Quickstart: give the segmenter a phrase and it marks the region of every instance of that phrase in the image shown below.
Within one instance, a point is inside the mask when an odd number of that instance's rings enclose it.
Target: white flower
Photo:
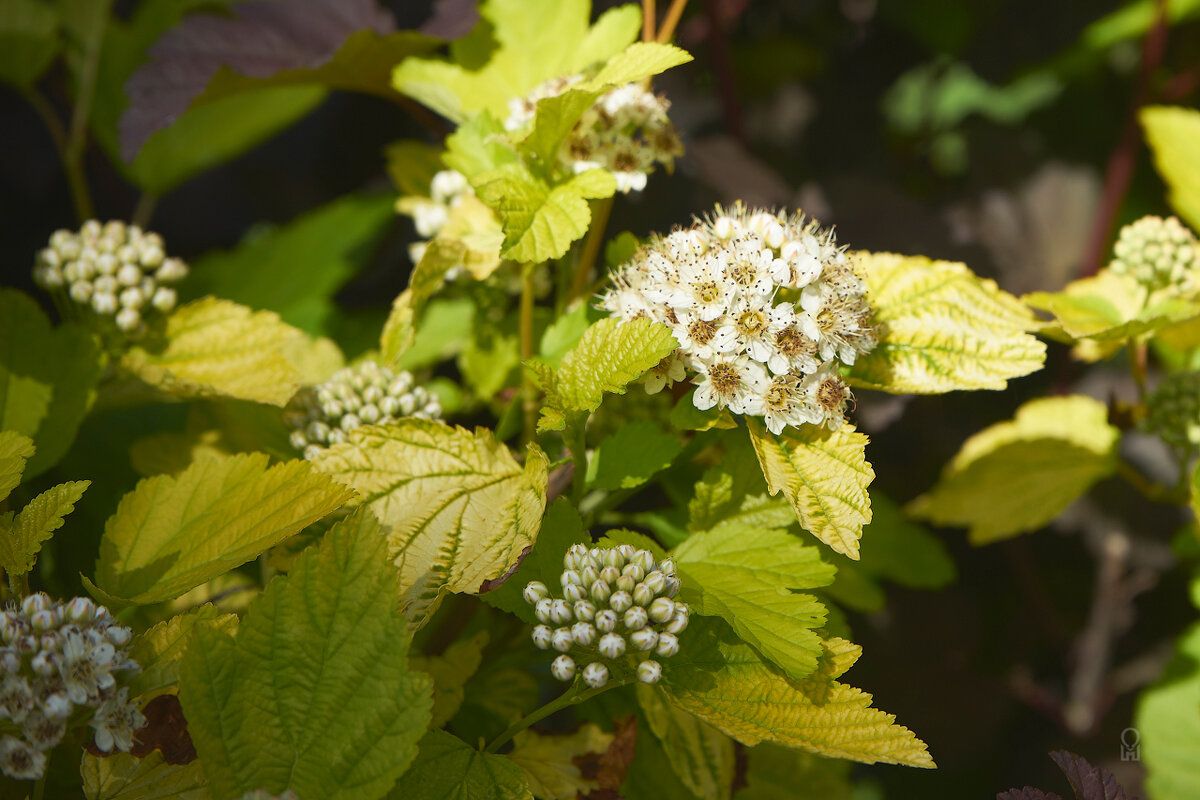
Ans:
[[[746,353],[757,362],[768,362],[773,354],[773,341],[778,322],[773,314],[768,298],[762,295],[748,295],[734,302],[724,322],[712,341],[712,348],[722,354],[735,354]]]
[[[37,750],[44,751],[56,746],[62,739],[66,732],[65,722],[60,718],[48,717],[40,712],[34,711],[25,718],[22,730],[27,741]]]
[[[767,375],[762,366],[742,356],[732,359],[716,358],[704,365],[703,371],[697,380],[697,388],[693,396],[693,403],[699,410],[708,410],[715,405],[721,408],[729,408],[733,413],[756,415],[761,414],[761,394],[767,382]]]
[[[778,436],[786,426],[798,427],[805,423],[818,423],[823,419],[823,415],[818,408],[811,392],[807,392],[802,388],[800,379],[793,374],[776,375],[765,388],[762,397],[763,413],[765,424],[770,431]]]
[[[122,687],[115,695],[106,701],[97,709],[89,723],[95,730],[95,745],[102,751],[107,753],[112,751],[114,746],[125,753],[132,749],[134,732],[146,724],[146,719],[139,709],[128,700],[128,687]]]
[[[108,642],[92,643],[80,632],[67,632],[58,661],[59,672],[68,696],[73,703],[81,705],[95,699],[100,691],[112,688],[116,682],[110,671],[114,665],[115,649]]]
[[[729,256],[724,253],[711,252],[681,265],[678,285],[674,287],[669,303],[676,308],[690,309],[702,319],[708,321],[718,319],[728,311],[736,290],[736,284],[725,274]]]
[[[0,719],[7,718],[19,724],[34,707],[34,696],[28,682],[25,678],[15,674],[7,674],[0,686]]]
[[[0,770],[9,777],[20,780],[36,780],[43,776],[47,759],[45,754],[36,750],[25,742],[10,735],[4,735],[0,742]]]
[[[683,381],[686,377],[686,366],[675,351],[665,357],[654,367],[650,370],[642,380],[643,385],[647,394],[654,394],[659,392],[664,388],[678,382]]]

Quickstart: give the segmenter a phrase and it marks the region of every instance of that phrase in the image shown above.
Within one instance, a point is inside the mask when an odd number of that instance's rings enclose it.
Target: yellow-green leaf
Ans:
[[[268,456],[258,453],[199,460],[177,476],[162,475],[144,479],[122,499],[114,515],[106,522],[94,583],[108,601],[118,604],[147,604],[169,600],[248,561],[336,509],[352,497],[354,493],[313,469],[307,462],[295,460],[268,468]]]
[[[896,393],[928,394],[967,389],[1003,389],[1009,379],[1037,371],[1044,363],[1045,345],[1026,332],[1038,326],[1030,311],[1012,296],[998,288],[994,281],[979,278],[961,263],[885,253],[860,252],[853,255],[856,266],[865,279],[880,341],[873,351],[856,362],[847,379],[852,385]]]
[[[850,780],[850,763],[843,760],[826,758],[801,751],[764,743],[749,750],[746,774],[746,786],[735,796],[737,800],[851,800],[853,792]]]
[[[432,730],[420,740],[418,757],[388,796],[388,800],[533,800],[526,783],[525,775],[518,766],[503,756],[482,752],[455,736],[442,730]]]
[[[232,302],[209,297],[179,307],[168,318],[162,345],[135,347],[122,358],[121,366],[143,381],[169,394],[184,397],[222,396],[284,406],[301,384],[302,373],[288,358],[295,337],[304,337],[302,332],[282,322],[276,313],[265,311],[256,312]]]
[[[1105,404],[1083,395],[1037,399],[1022,406],[1013,420],[998,423],[970,437],[945,469],[937,485],[910,505],[909,512],[942,525],[968,526],[971,542],[982,544],[1036,529],[1049,522],[1098,481],[1116,472],[1119,431],[1108,423]]]
[[[1200,144],[1200,111],[1188,108],[1153,106],[1141,109],[1139,115],[1159,171],[1171,189],[1170,201],[1179,214],[1194,229],[1200,229]]]
[[[198,625],[212,626],[231,635],[235,632],[239,617],[233,614],[222,614],[216,606],[206,603],[190,611],[167,619],[134,638],[130,650],[130,658],[141,667],[141,671],[129,681],[131,695],[144,702],[158,695],[174,691],[178,683],[179,663],[185,650],[190,633]]]
[[[466,430],[427,420],[407,419],[388,426],[368,426],[353,431],[348,442],[330,447],[312,462],[317,469],[354,488],[388,528],[388,552],[399,570],[407,614],[420,625],[448,592],[479,593],[484,582],[505,573],[536,538],[546,501],[548,462],[541,450],[531,446],[523,468],[487,429]]]
[[[415,337],[416,306],[413,301],[413,293],[411,289],[407,289],[395,298],[381,334],[380,347],[380,358],[384,364],[394,366],[397,360],[411,347]]]
[[[31,571],[44,542],[62,526],[64,517],[71,512],[91,481],[77,481],[57,485],[40,494],[9,522],[0,515],[0,567],[12,575],[23,575]]]
[[[4,429],[0,434],[0,502],[4,501],[15,487],[19,484],[27,461],[33,456],[35,449],[31,438],[18,432]]]
[[[196,759],[185,765],[173,765],[165,763],[162,752],[156,749],[140,759],[120,752],[101,758],[85,752],[80,763],[80,775],[86,800],[210,800],[201,762]]]
[[[584,778],[574,759],[589,754],[605,753],[614,736],[603,731],[596,724],[588,723],[571,735],[541,735],[531,730],[522,731],[514,739],[514,747],[507,757],[524,771],[529,790],[539,800],[573,800],[579,795],[585,795],[600,787],[595,780]]]
[[[738,641],[726,624],[703,617],[694,620],[681,643],[680,653],[664,663],[664,676],[659,685],[672,703],[750,747],[766,741],[822,755],[868,763],[884,762],[920,767],[935,767],[926,747],[909,729],[896,724],[894,716],[871,707],[872,696],[858,689],[821,676],[821,693],[814,690],[817,675],[803,682],[791,681],[762,660],[751,647]]]
[[[670,764],[683,784],[698,797],[713,800],[729,800],[735,772],[735,756],[733,742],[729,737],[690,714],[667,703],[661,693],[644,684],[637,684],[638,700],[651,730],[659,740]]]
[[[867,488],[876,475],[864,456],[868,437],[847,424],[835,432],[807,424],[800,429],[788,428],[779,436],[768,433],[760,421],[750,417],[750,434],[771,495],[783,493],[791,505],[802,527],[836,551],[857,560],[863,526],[871,520],[870,499]]]
[[[1139,699],[1134,724],[1141,737],[1141,755],[1148,772],[1145,784],[1148,795],[1156,800],[1190,800],[1200,796],[1200,770],[1196,770],[1196,755],[1200,748],[1200,666],[1200,625],[1193,625],[1178,638],[1175,655],[1157,681],[1143,692]],[[1200,584],[1193,581],[1194,588]]]

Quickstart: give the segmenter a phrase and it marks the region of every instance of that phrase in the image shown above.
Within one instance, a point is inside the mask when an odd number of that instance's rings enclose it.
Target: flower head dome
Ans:
[[[1151,290],[1173,287],[1182,292],[1193,291],[1198,288],[1196,277],[1200,269],[1200,244],[1193,233],[1175,217],[1163,218],[1155,216],[1146,216],[1122,228],[1114,247],[1114,258],[1108,267],[1114,272],[1131,276],[1139,283]]]

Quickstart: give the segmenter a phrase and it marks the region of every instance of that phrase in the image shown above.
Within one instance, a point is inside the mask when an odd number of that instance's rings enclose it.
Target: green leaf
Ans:
[[[578,796],[586,796],[600,787],[596,780],[584,778],[576,759],[605,752],[614,738],[612,734],[606,733],[593,723],[587,723],[572,734],[541,735],[531,730],[520,731],[513,739],[514,747],[506,756],[522,770],[531,795],[541,800],[574,800]]]
[[[818,548],[800,544],[796,537],[780,530],[763,530],[755,526],[724,526],[718,530],[694,534],[674,550],[682,580],[681,598],[701,615],[722,617],[740,637],[793,678],[803,678],[814,671],[822,651],[821,639],[815,631],[825,623],[826,609],[813,595],[797,591],[827,586],[834,579],[835,569],[821,560]]]
[[[871,499],[873,519],[864,531],[861,547],[859,566],[870,575],[889,580],[904,587],[918,589],[935,589],[944,587],[955,580],[957,573],[954,561],[940,539],[923,527],[907,519],[899,507],[886,495],[872,490]]]
[[[94,581],[103,594],[119,604],[148,604],[173,599],[190,589],[245,563],[341,506],[354,494],[316,471],[305,461],[291,461],[268,468],[268,456],[259,453],[203,459],[174,477],[165,475],[144,479],[122,499],[115,514],[106,522]]]
[[[222,614],[216,606],[207,603],[185,613],[176,615],[156,625],[134,638],[130,648],[130,659],[141,667],[141,671],[128,682],[133,696],[145,701],[155,696],[176,690],[179,678],[179,666],[192,631],[198,626],[212,627],[231,635],[236,632],[238,617],[232,614]]]
[[[735,773],[735,756],[733,743],[730,738],[690,714],[665,702],[661,693],[642,683],[636,686],[638,700],[650,728],[661,743],[664,753],[675,773],[686,787],[698,797],[714,800],[726,800],[730,797]]]
[[[428,674],[433,682],[433,702],[430,728],[435,729],[441,728],[457,714],[464,700],[466,683],[478,670],[482,662],[483,650],[489,642],[489,634],[485,631],[480,631],[468,639],[460,640],[449,646],[443,654],[430,656],[413,656],[409,659],[411,668]]]
[[[1178,640],[1174,657],[1158,680],[1140,695],[1133,724],[1140,735],[1141,756],[1148,772],[1145,783],[1147,794],[1157,800],[1188,800],[1200,796],[1200,773],[1195,769],[1196,755],[1200,747],[1200,625],[1193,625]]]
[[[623,323],[611,317],[599,321],[588,328],[574,348],[564,356],[559,370],[547,373],[544,365],[532,368],[541,371],[543,379],[551,373],[554,377],[551,387],[543,384],[547,397],[539,429],[561,429],[554,418],[554,412],[590,412],[599,407],[605,392],[623,394],[628,384],[640,377],[679,346],[668,327],[644,318]]]
[[[489,430],[479,428],[474,432],[427,420],[407,419],[388,426],[367,426],[351,432],[349,442],[330,447],[312,461],[315,468],[354,488],[387,527],[388,554],[399,571],[406,610],[413,621],[422,625],[447,592],[479,594],[487,581],[497,578],[517,563],[523,549],[534,544],[546,502],[548,462],[541,450],[531,445],[523,468],[503,444],[495,441]]]
[[[468,343],[458,357],[458,365],[463,377],[478,398],[488,402],[509,383],[509,378],[520,365],[519,338],[494,331],[490,336],[482,341],[475,339]],[[477,336],[487,336],[478,328],[475,332]]]
[[[252,310],[229,301],[207,297],[179,307],[167,319],[163,343],[132,347],[121,359],[121,367],[146,383],[170,395],[182,397],[230,397],[281,406],[285,405],[302,383],[302,374],[289,356],[302,333],[281,321],[274,312]]]
[[[289,575],[276,577],[246,611],[235,637],[207,625],[195,628],[180,666],[180,700],[214,799],[234,798],[257,788],[276,794],[292,788],[301,798],[373,800],[386,794],[417,755],[417,744],[430,720],[431,681],[408,667],[409,634],[399,608],[395,573],[385,561],[385,541],[378,521],[364,509],[332,527],[319,546],[303,552]]]
[[[31,436],[37,449],[26,466],[26,480],[35,477],[58,462],[68,451],[83,418],[90,407],[101,370],[101,355],[91,333],[83,327],[68,324],[52,327],[49,320],[32,299],[17,290],[0,288],[0,374],[25,378],[18,396],[13,396],[15,385],[9,384],[5,393],[0,393],[0,420],[21,419],[27,422],[32,418],[28,410],[8,409],[8,404],[26,402],[38,405],[46,399],[40,388],[34,393],[28,392],[30,380],[50,388],[49,403],[35,431],[18,431]]]
[[[558,258],[566,254],[571,244],[587,233],[591,220],[591,213],[586,200],[611,197],[616,191],[616,183],[611,173],[602,169],[587,170],[552,188],[522,165],[511,164],[477,175],[471,182],[481,200],[494,209],[502,220],[505,235],[501,256],[519,262],[538,263]]]
[[[386,147],[384,152],[387,173],[401,196],[414,195],[428,196],[433,178],[437,172],[445,168],[443,161],[443,148],[424,141],[407,139],[393,142]]]
[[[859,542],[863,526],[871,520],[870,498],[866,489],[876,474],[865,458],[866,436],[857,432],[848,424],[836,431],[805,424],[802,429],[788,428],[779,436],[769,434],[760,421],[751,417],[749,427],[751,438],[771,495],[783,493],[795,512],[801,526],[837,552],[854,559],[859,558]]]
[[[58,34],[59,22],[55,8],[51,5],[35,0],[6,0],[0,7],[0,81],[23,89],[33,85],[55,59],[61,46]]]
[[[664,677],[659,685],[671,702],[746,745],[770,742],[832,757],[868,763],[885,762],[921,767],[934,767],[925,745],[911,731],[895,723],[894,716],[870,707],[871,695],[823,676],[801,682],[789,680],[764,662],[750,646],[738,642],[724,623],[701,617],[693,620],[681,643],[680,653],[664,663]]]
[[[559,498],[547,509],[535,546],[519,563],[517,570],[498,587],[481,595],[486,602],[495,607],[516,615],[528,624],[538,624],[531,607],[524,601],[522,594],[525,585],[537,579],[548,586],[556,585],[562,573],[564,555],[572,544],[588,542],[590,538],[585,535],[580,515],[567,499]]]
[[[13,489],[19,485],[28,460],[34,455],[35,449],[31,438],[18,432],[9,430],[0,430],[0,504],[6,499]]]
[[[735,795],[736,800],[850,800],[854,794],[850,780],[850,762],[826,758],[800,751],[764,743],[749,750],[745,787]]]
[[[444,157],[446,166],[459,171],[471,182],[480,174],[519,162],[517,154],[508,143],[507,132],[502,123],[485,110],[459,126],[456,131],[446,138],[447,151]]]
[[[12,373],[4,366],[0,364],[0,429],[32,435],[36,433],[40,425],[47,415],[53,395],[53,386],[33,378]]]
[[[474,327],[475,307],[471,300],[465,298],[433,299],[420,315],[419,326],[406,349],[401,350],[394,363],[398,368],[412,370],[432,365],[452,357],[466,346]],[[401,343],[404,322],[400,319],[400,326],[384,332],[384,345],[390,348],[393,344]],[[402,317],[404,312],[397,314]]]
[[[315,335],[329,335],[328,319],[339,311],[332,297],[364,265],[371,250],[394,219],[393,198],[386,195],[348,195],[277,228],[259,232],[247,238],[234,250],[210,253],[195,262],[185,288],[189,300],[210,294],[258,310],[276,311],[283,321]]]
[[[161,751],[155,749],[140,759],[120,751],[100,758],[85,751],[80,764],[80,776],[86,800],[209,800],[210,794],[207,788],[201,763],[197,759],[183,766],[167,764]]]
[[[860,252],[855,254],[855,264],[865,279],[879,335],[877,348],[857,361],[847,377],[852,385],[891,392],[927,394],[966,389],[1003,389],[1008,379],[1034,372],[1044,364],[1045,345],[1026,332],[1038,327],[1030,311],[1014,297],[999,289],[993,280],[977,278],[964,264],[896,254]]]
[[[784,498],[771,498],[749,437],[737,433],[725,435],[722,440],[723,449],[719,463],[705,471],[700,481],[695,484],[694,494],[688,506],[689,521],[688,528],[693,532],[708,530],[727,525],[740,525],[762,528],[785,529],[795,522],[795,514]]]
[[[1151,106],[1140,110],[1139,115],[1158,170],[1170,188],[1170,201],[1181,217],[1194,229],[1200,229],[1200,145],[1200,112],[1194,109],[1175,107]]]
[[[0,566],[11,575],[24,575],[31,571],[44,543],[62,526],[64,517],[70,513],[91,482],[86,480],[60,484],[45,491],[32,500],[10,523],[0,516]]]
[[[572,310],[560,316],[547,327],[541,338],[538,351],[540,360],[552,367],[557,368],[566,354],[575,346],[591,324],[598,320],[600,316],[593,316],[595,309],[587,303],[581,303]]]
[[[662,432],[656,424],[648,421],[637,421],[624,426],[600,442],[588,464],[588,484],[593,488],[611,490],[634,488],[647,482],[658,472],[669,466],[674,458],[682,451],[683,447],[676,436]]]
[[[670,412],[669,419],[672,425],[681,430],[705,431],[715,429],[735,429],[737,425],[729,411],[715,406],[709,409],[702,411],[696,408],[693,399],[695,389],[691,389],[682,397],[678,400]]]
[[[969,538],[973,544],[984,544],[1041,528],[1098,482],[1116,471],[1119,431],[1108,423],[1106,405],[1084,395],[1037,399],[1021,406],[1014,419],[996,424],[970,437],[945,469],[936,487],[912,502],[908,512],[940,525],[969,526]]]
[[[420,742],[420,751],[417,759],[388,796],[390,800],[494,800],[533,800],[520,767],[503,756],[480,752],[451,734],[438,730],[428,732]]]

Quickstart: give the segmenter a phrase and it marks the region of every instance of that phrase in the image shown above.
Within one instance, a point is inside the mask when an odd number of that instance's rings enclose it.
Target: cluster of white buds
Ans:
[[[606,92],[584,113],[562,145],[559,156],[561,162],[576,174],[597,168],[608,170],[613,175],[620,192],[641,191],[646,187],[648,173],[658,164],[672,169],[675,158],[683,153],[682,143],[668,117],[669,102],[664,97],[645,90],[638,83],[629,83]],[[510,100],[506,129],[511,131],[522,130],[534,120],[538,101],[561,94],[583,78],[578,75],[547,80],[523,97]]]
[[[1175,217],[1165,219],[1155,216],[1146,216],[1122,228],[1114,247],[1114,258],[1108,267],[1114,272],[1131,276],[1140,284],[1152,291],[1170,287],[1186,292],[1196,289],[1196,277],[1200,269],[1200,244],[1194,234]]]
[[[86,598],[74,598],[68,602],[56,602],[44,593],[34,594],[0,612],[0,732],[0,771],[17,780],[42,778],[47,760],[46,752],[62,741],[69,728],[86,721],[94,730],[95,746],[105,752],[131,750],[134,732],[146,724],[145,718],[129,698],[127,687],[119,687],[116,672],[137,672],[139,666],[128,658],[126,647],[133,636],[129,628],[116,624],[108,610]]]
[[[1148,415],[1145,421],[1145,428],[1162,438],[1167,444],[1182,452],[1189,452],[1200,445],[1200,372],[1181,371],[1167,374],[1147,400]]]
[[[119,221],[101,222],[89,219],[78,232],[58,230],[51,235],[48,246],[38,253],[33,275],[36,283],[49,291],[62,292],[71,301],[88,309],[101,319],[110,320],[118,330],[129,336],[136,336],[144,330],[144,319],[151,313],[169,313],[177,303],[176,290],[170,287],[187,276],[188,268],[180,259],[166,257],[162,239],[159,235]]]
[[[649,318],[668,326],[681,346],[646,375],[645,386],[652,393],[695,372],[694,405],[703,411],[718,405],[735,413],[763,417],[768,428],[777,435],[788,425],[842,425],[850,391],[838,375],[838,363],[851,365],[877,343],[864,285],[832,233],[802,216],[746,210],[739,205],[731,209],[718,208],[712,216],[642,247],[617,273],[601,305],[621,319]]]
[[[350,431],[363,425],[391,423],[402,417],[441,419],[442,411],[438,398],[423,387],[415,385],[412,374],[403,371],[398,373],[373,361],[365,361],[357,365],[340,370],[324,383],[298,392],[284,413],[285,422],[293,429],[290,436],[292,445],[309,459],[329,445],[346,441]]]
[[[409,245],[408,253],[413,264],[419,263],[428,246],[428,241],[436,237],[447,222],[450,210],[459,204],[463,197],[474,194],[472,187],[461,173],[453,169],[438,171],[432,178],[429,197],[414,196],[404,197],[397,202],[397,210],[413,219],[417,234],[424,239]],[[448,271],[447,279],[452,280],[460,273],[461,266]]]
[[[562,597],[553,597],[546,585],[536,580],[524,587],[523,598],[533,607],[539,623],[532,632],[532,640],[539,649],[553,649],[559,652],[550,669],[556,679],[566,682],[576,677],[577,659],[586,663],[581,678],[591,688],[603,688],[610,676],[609,662],[634,668],[637,679],[648,684],[658,683],[663,667],[653,656],[667,658],[678,652],[678,634],[688,626],[690,607],[674,599],[680,586],[672,559],[656,562],[652,553],[625,544],[609,549],[574,545],[566,552],[561,579]]]

